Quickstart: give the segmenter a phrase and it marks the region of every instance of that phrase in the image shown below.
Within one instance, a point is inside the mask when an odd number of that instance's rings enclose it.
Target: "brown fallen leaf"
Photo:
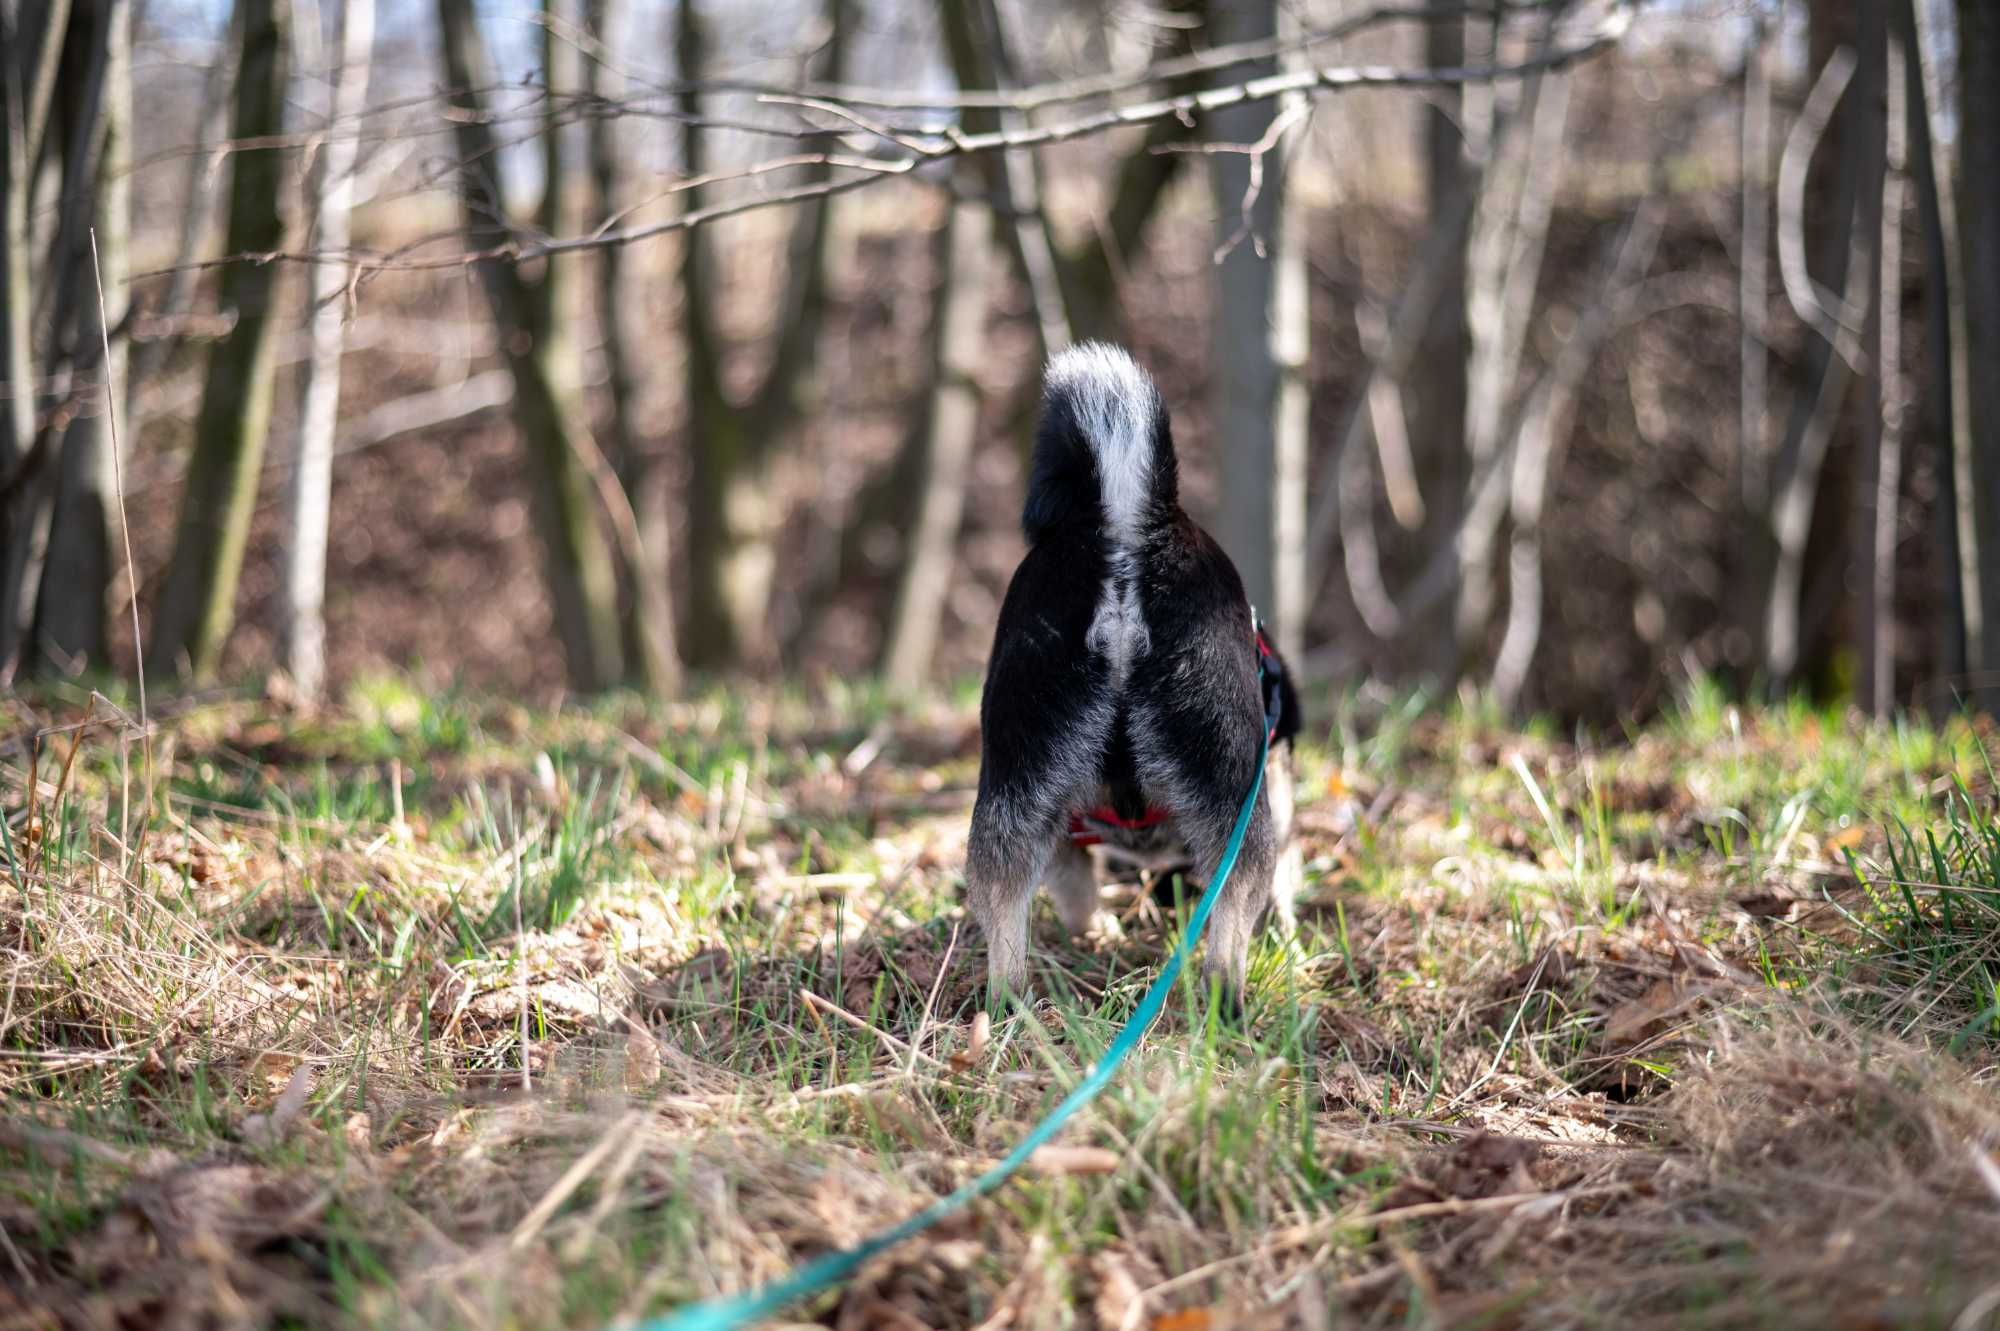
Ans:
[[[254,1146],[267,1147],[281,1143],[304,1108],[313,1084],[312,1068],[300,1062],[293,1070],[290,1077],[269,1113],[248,1115],[244,1120],[241,1131],[244,1141]]]
[[[1223,1324],[1218,1322],[1215,1310],[1207,1308],[1192,1308],[1162,1314],[1154,1319],[1151,1325],[1151,1331],[1209,1331]]]
[[[626,1055],[623,1072],[624,1085],[628,1091],[637,1091],[651,1086],[659,1080],[661,1073],[661,1058],[657,1041],[650,1031],[636,1027],[628,1033],[625,1048]]]
[[[1098,1175],[1115,1173],[1122,1161],[1119,1153],[1105,1148],[1086,1146],[1050,1146],[1039,1147],[1029,1158],[1027,1165],[1038,1174],[1050,1177],[1068,1175]]]
[[[1618,1006],[1607,1016],[1605,1034],[1607,1039],[1614,1042],[1624,1042],[1638,1039],[1658,1024],[1692,1007],[1702,999],[1703,991],[1699,986],[1682,993],[1671,981],[1663,979],[1654,982],[1643,995]]]
[[[987,1012],[981,1011],[975,1015],[966,1047],[962,1050],[952,1052],[948,1057],[948,1063],[954,1072],[964,1072],[975,1066],[982,1060],[986,1046],[990,1038],[991,1018]]]
[[[1152,1264],[1123,1245],[1114,1245],[1094,1255],[1090,1263],[1097,1287],[1093,1307],[1099,1326],[1105,1331],[1139,1331],[1145,1312],[1145,1287],[1159,1280],[1157,1269],[1142,1272],[1141,1267],[1151,1268]]]

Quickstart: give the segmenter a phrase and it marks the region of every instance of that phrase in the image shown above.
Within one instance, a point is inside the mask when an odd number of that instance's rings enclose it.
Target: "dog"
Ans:
[[[1093,843],[1134,859],[1179,860],[1205,885],[1218,867],[1265,748],[1267,701],[1276,711],[1262,784],[1237,861],[1211,915],[1204,955],[1204,974],[1233,1009],[1240,1004],[1252,931],[1273,903],[1287,926],[1303,865],[1290,841],[1293,809],[1292,742],[1300,723],[1296,691],[1256,622],[1237,570],[1222,549],[1179,505],[1177,463],[1165,404],[1153,382],[1125,351],[1085,342],[1049,361],[1022,524],[1029,548],[1010,581],[997,621],[981,702],[982,758],[966,861],[967,905],[987,938],[990,991],[995,997],[1027,987],[1029,912],[1037,885],[1047,884],[1063,924],[1075,935],[1092,925],[1100,891],[1089,848]]]

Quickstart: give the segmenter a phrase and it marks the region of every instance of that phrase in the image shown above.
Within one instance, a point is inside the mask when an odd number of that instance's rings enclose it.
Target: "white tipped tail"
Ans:
[[[1051,359],[1044,378],[1048,394],[1067,398],[1095,459],[1105,520],[1115,540],[1122,545],[1136,538],[1150,494],[1154,465],[1154,430],[1159,398],[1153,382],[1125,350],[1102,343],[1086,342],[1068,348]]]

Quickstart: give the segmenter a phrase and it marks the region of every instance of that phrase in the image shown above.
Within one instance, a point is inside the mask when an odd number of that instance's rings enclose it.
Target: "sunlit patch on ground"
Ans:
[[[902,1217],[1002,1155],[1111,1039],[1172,940],[1174,914],[1129,885],[1105,893],[1117,925],[1072,941],[1042,912],[1033,1004],[977,1027],[985,956],[957,901],[978,736],[963,705],[894,706],[869,696],[708,697],[667,709],[614,700],[552,715],[475,697],[428,697],[386,678],[317,717],[247,698],[163,707],[148,805],[144,753],[105,704],[55,696],[10,703],[0,907],[0,1319],[9,1325],[595,1326],[761,1280]],[[838,1328],[1680,1325],[1978,1325],[2000,1233],[2000,1101],[1991,1090],[2000,1017],[2000,853],[1988,731],[1874,727],[1798,706],[1739,713],[1699,686],[1653,728],[1597,742],[1504,730],[1476,709],[1321,698],[1299,788],[1309,887],[1297,938],[1259,944],[1246,1024],[1219,1023],[1190,988],[1124,1075],[1024,1180],[793,1315]]]

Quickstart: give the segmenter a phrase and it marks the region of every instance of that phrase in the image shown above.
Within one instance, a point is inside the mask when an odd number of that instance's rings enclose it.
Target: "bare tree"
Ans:
[[[1948,241],[1947,220],[1955,216],[1947,188],[1941,190],[1939,153],[1934,152],[1931,127],[1932,97],[1927,70],[1933,69],[1914,0],[1898,0],[1890,17],[1904,49],[1910,181],[1915,197],[1924,257],[1925,288],[1924,427],[1935,448],[1933,466],[1937,487],[1932,516],[1940,605],[1934,621],[1935,674],[1951,686],[1927,690],[1933,709],[1943,712],[1968,671],[1967,592],[1977,592],[1977,566],[1962,558],[1957,439],[1963,426],[1963,410],[1953,400],[1966,391],[1963,361],[1962,313],[1955,246]]]
[[[91,228],[97,232],[106,288],[101,319],[115,329],[124,320],[130,198],[130,5],[113,0],[72,13],[56,113],[62,120],[64,182],[52,279],[66,290],[53,331],[55,359],[72,367],[75,397],[58,418],[68,417],[67,428],[52,423],[45,428],[60,435],[60,457],[55,469],[47,550],[36,607],[34,663],[65,671],[105,663],[107,594],[112,580],[115,492],[114,436],[95,382],[106,374],[115,387],[126,359],[123,340],[113,341],[108,366],[88,245]]]
[[[1737,508],[1732,525],[1731,563],[1739,570],[1754,568],[1761,555],[1770,488],[1770,458],[1767,438],[1769,353],[1767,331],[1769,290],[1771,93],[1764,17],[1758,10],[1745,46],[1739,156],[1740,194],[1738,316],[1739,322],[1739,413],[1733,494]],[[1734,665],[1748,666],[1761,631],[1745,623],[1725,646],[1725,659]]]
[[[583,689],[603,688],[623,675],[614,574],[609,549],[594,518],[587,459],[602,460],[581,419],[574,345],[561,318],[565,264],[553,255],[538,278],[531,279],[516,262],[490,258],[475,265],[501,335],[502,352],[515,382],[515,419],[538,472],[534,495],[544,550],[547,582],[571,680]],[[494,84],[471,0],[438,0],[443,56],[461,162],[460,195],[469,243],[482,251],[510,234],[500,148],[483,92]],[[544,231],[561,225],[569,174],[555,96],[548,97],[544,128],[544,195],[538,220]],[[543,25],[545,65],[559,84],[560,66],[574,50],[550,23]]]
[[[127,436],[140,436],[146,388],[181,339],[181,330],[189,315],[201,268],[196,261],[211,237],[219,209],[217,183],[228,155],[223,145],[228,127],[237,50],[225,37],[203,75],[201,98],[194,131],[200,148],[187,154],[182,189],[182,206],[172,270],[160,299],[142,314],[141,329],[134,332],[123,391]]]
[[[233,622],[235,597],[268,429],[274,381],[275,325],[270,317],[279,270],[271,265],[234,264],[223,270],[219,295],[221,307],[236,314],[233,328],[211,351],[173,553],[153,622],[149,657],[157,670],[186,670],[198,679],[212,675]],[[288,66],[290,13],[288,0],[241,0],[236,15],[240,56],[231,134],[238,141],[272,138],[282,132]],[[286,227],[281,210],[283,158],[276,150],[253,148],[232,154],[227,249],[232,253],[266,252],[284,248]]]
[[[1211,418],[1217,439],[1227,441],[1217,524],[1218,537],[1242,573],[1251,602],[1272,623],[1284,649],[1296,654],[1302,641],[1304,611],[1305,394],[1303,375],[1307,337],[1301,228],[1284,222],[1285,174],[1284,131],[1304,119],[1304,104],[1234,106],[1211,116],[1211,195],[1217,216],[1211,335]],[[1218,7],[1211,15],[1211,39],[1224,43],[1260,40],[1277,34],[1278,9],[1273,0]]]
[[[283,662],[303,698],[316,698],[322,690],[325,673],[325,630],[323,611],[333,455],[346,320],[343,292],[347,273],[339,266],[328,264],[311,269],[310,352],[302,375],[295,463],[290,476],[290,540],[286,551]],[[366,101],[374,34],[374,0],[337,0],[330,84],[328,132],[319,152],[309,190],[317,205],[317,243],[334,250],[347,247],[359,140],[358,119]]]
[[[1661,206],[1657,194],[1643,201],[1624,229],[1608,262],[1603,289],[1583,313],[1552,368],[1530,392],[1518,430],[1511,470],[1508,613],[1492,676],[1493,695],[1506,710],[1519,710],[1525,697],[1532,664],[1540,642],[1544,611],[1542,526],[1568,437],[1579,387],[1603,344],[1635,310],[1634,286],[1650,264],[1662,229]]]
[[[1868,368],[1864,334],[1875,299],[1874,254],[1880,231],[1875,217],[1881,201],[1884,14],[1875,6],[1863,6],[1862,30],[1846,45],[1848,14],[1823,21],[1813,41],[1825,54],[1814,89],[1789,140],[1780,171],[1778,248],[1786,293],[1795,311],[1814,333],[1809,349],[1810,388],[1801,396],[1773,465],[1768,580],[1750,586],[1763,605],[1762,661],[1768,684],[1780,688],[1792,680],[1808,648],[1804,610],[1807,548],[1827,460],[1852,385]],[[1806,202],[1809,166],[1822,135],[1832,135],[1838,169],[1830,207],[1810,208]],[[1812,272],[1814,265],[1827,276],[1824,284]]]
[[[1503,444],[1502,423],[1517,392],[1555,197],[1570,102],[1570,81],[1561,71],[1530,77],[1522,86],[1518,111],[1505,119],[1493,116],[1468,261],[1469,281],[1466,312],[1469,342],[1465,414],[1465,445],[1472,473],[1495,466]],[[1467,510],[1461,542],[1460,579],[1454,631],[1460,668],[1481,657],[1498,597],[1498,554],[1505,507],[1495,504]],[[1551,47],[1564,5],[1555,5],[1545,15],[1544,44]]]
[[[713,316],[720,299],[718,267],[705,227],[690,230],[683,242],[681,267],[687,348],[691,468],[687,552],[691,597],[683,651],[691,663],[713,666],[741,663],[771,665],[777,649],[769,622],[778,517],[770,477],[777,444],[810,414],[817,398],[814,361],[826,290],[831,221],[828,201],[823,194],[799,205],[791,233],[769,367],[748,395],[734,395],[723,386],[724,347]],[[681,0],[676,43],[685,80],[696,83],[708,69],[704,24],[690,0]],[[701,112],[697,93],[685,90],[681,96],[683,166],[696,179],[711,167],[705,137],[693,124]],[[848,0],[827,0],[826,78],[836,82],[842,77],[850,17]],[[809,182],[826,182],[832,169],[823,160],[805,168]],[[690,191],[690,205],[699,209],[701,191]]]
[[[627,289],[629,282],[622,247],[609,247],[598,256],[596,301],[607,387],[605,449],[632,514],[629,540],[621,543],[625,593],[621,600],[623,647],[634,681],[658,697],[678,692],[680,677],[668,576],[670,543],[665,503],[655,476],[654,453],[635,422],[637,376],[628,346]],[[621,91],[619,74],[599,54],[585,64],[585,86],[593,109],[588,122],[588,149],[598,224],[613,225],[620,209],[621,160],[611,105]],[[601,51],[610,42],[619,11],[613,0],[587,0],[584,23]]]
[[[951,205],[937,245],[938,282],[931,345],[930,395],[921,430],[915,521],[903,560],[882,656],[882,674],[892,688],[908,691],[920,686],[930,670],[949,589],[982,397],[977,377],[983,361],[986,296],[994,220],[991,211],[976,198],[962,197]]]
[[[4,40],[0,45],[0,93],[0,255],[0,379],[6,386],[0,421],[0,678],[10,677],[31,624],[48,521],[45,448],[37,408],[46,396],[35,345],[34,278],[43,268],[32,251],[31,211],[37,171],[51,135],[51,112],[68,20],[68,4],[61,0],[34,5],[11,5],[0,11]]]
[[[1862,517],[1870,527],[1870,596],[1863,641],[1866,669],[1864,694],[1875,717],[1886,718],[1894,706],[1898,637],[1895,607],[1896,572],[1907,394],[1902,364],[1902,243],[1907,160],[1906,51],[1904,34],[1898,24],[1890,33],[1886,73],[1885,167],[1880,212],[1881,233],[1877,253],[1880,287],[1876,313],[1877,330],[1875,391],[1879,413],[1870,430],[1875,463],[1872,502],[1864,506]]]
[[[1959,72],[1957,212],[1966,386],[1963,400],[1968,444],[1972,529],[1977,533],[1978,633],[1974,697],[1983,708],[2000,713],[2000,404],[2000,258],[2000,8],[1986,0],[1959,0],[1957,7]]]
[[[1463,521],[1470,474],[1468,419],[1468,374],[1473,349],[1467,317],[1467,244],[1465,226],[1476,179],[1467,161],[1462,89],[1438,89],[1421,112],[1425,177],[1425,206],[1437,227],[1448,213],[1459,213],[1453,242],[1438,253],[1433,308],[1411,360],[1407,392],[1399,382],[1418,493],[1422,496],[1422,520],[1410,543],[1425,550],[1455,538]],[[1452,592],[1441,608],[1421,617],[1408,628],[1426,644],[1422,657],[1424,670],[1448,683],[1457,677],[1461,647],[1454,621],[1460,577],[1454,575]],[[1426,62],[1439,67],[1461,65],[1465,58],[1466,19],[1462,16],[1437,17],[1425,27],[1424,44]],[[1435,8],[1451,8],[1450,0],[1435,0]]]

